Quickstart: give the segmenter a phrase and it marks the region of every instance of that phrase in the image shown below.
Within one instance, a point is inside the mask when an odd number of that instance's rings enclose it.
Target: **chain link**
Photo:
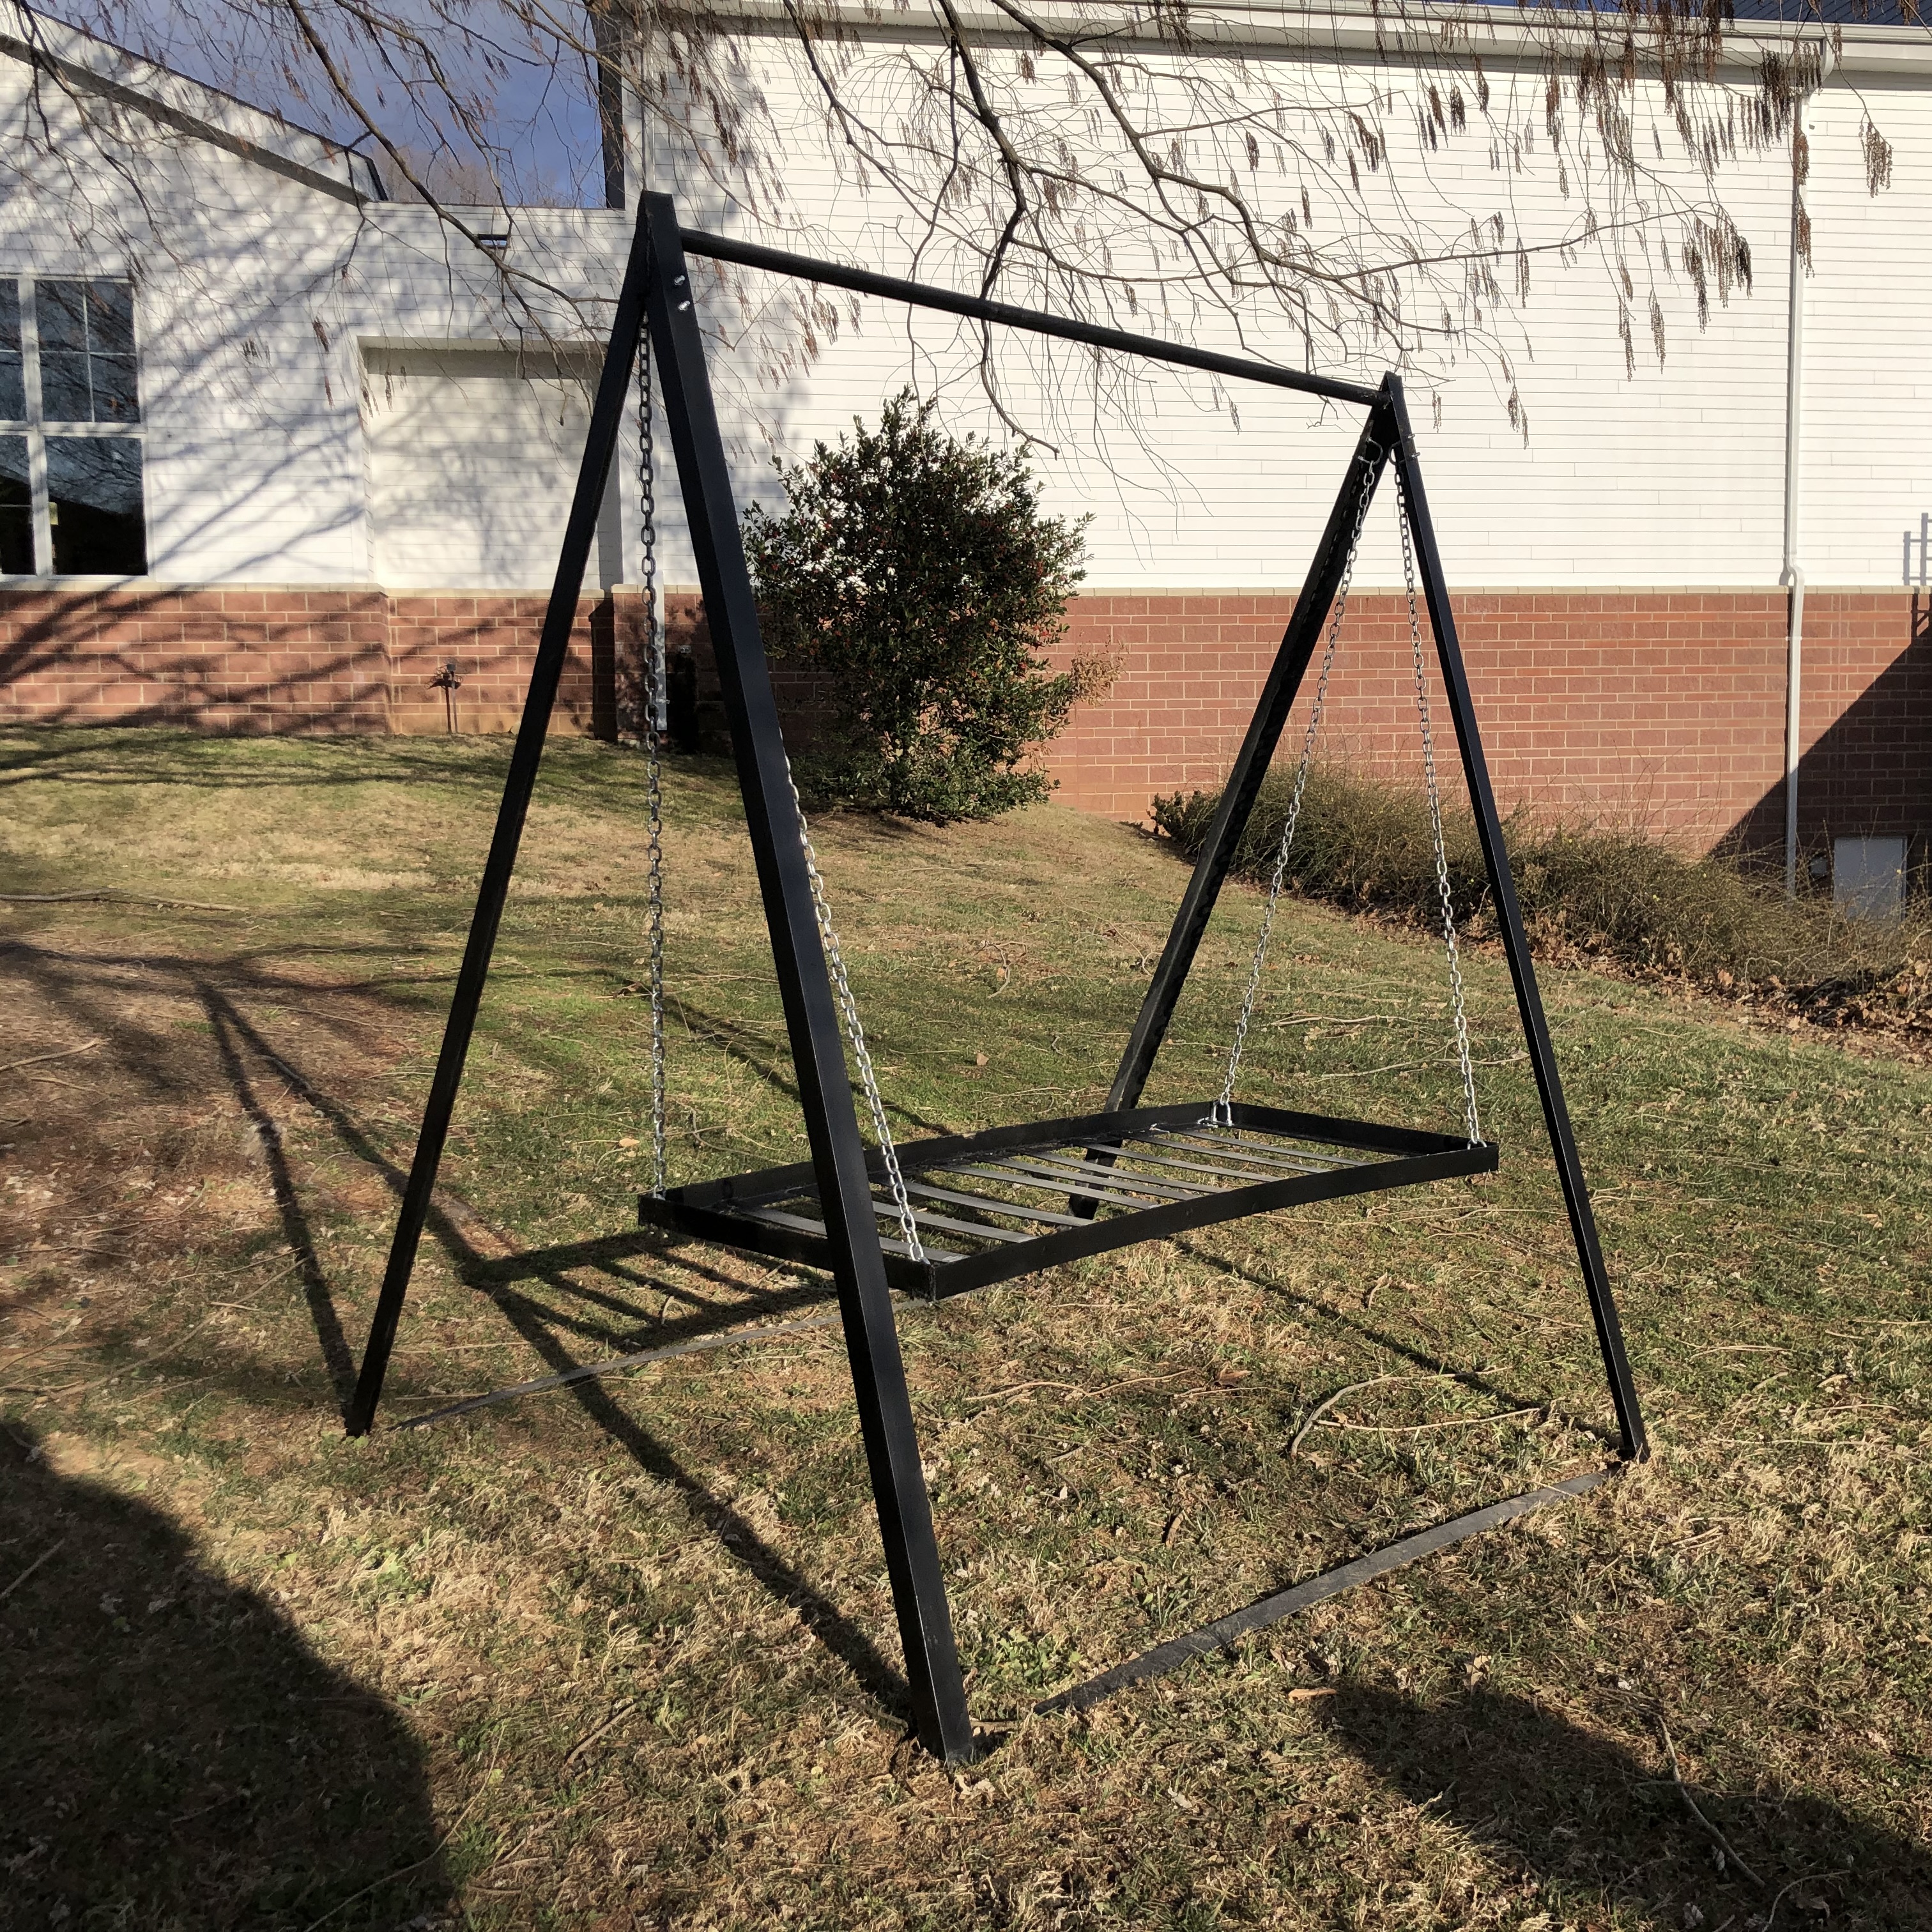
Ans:
[[[664,1018],[662,748],[669,722],[666,640],[658,616],[655,514],[654,440],[650,356],[647,344],[640,356],[638,386],[640,540],[646,664],[646,840],[648,958],[651,1017],[652,1195],[662,1198],[667,1180],[666,1060]],[[916,1263],[927,1263],[836,929],[800,797],[787,765],[818,927],[886,1171],[889,1190],[908,1254]]]
[[[1209,1117],[1208,1124],[1232,1127],[1234,1095],[1238,1076],[1259,991],[1276,915],[1309,777],[1340,634],[1346,612],[1360,539],[1371,500],[1379,452],[1372,448],[1330,616],[1316,693],[1294,782],[1282,836],[1270,876],[1263,916],[1245,992],[1235,1026],[1222,1090]]]
[[[1430,710],[1417,596],[1413,548],[1406,490],[1400,465],[1396,466],[1398,513],[1413,656],[1414,685],[1423,746],[1425,776],[1452,998],[1455,1042],[1464,1094],[1466,1128],[1470,1145],[1482,1144],[1460,956],[1433,746]]]
[[[843,958],[839,939],[831,920],[829,902],[798,788],[787,758],[786,770],[796,814],[800,846],[806,862],[816,921],[834,989],[860,1076],[885,1171],[888,1189],[910,1259],[929,1267],[909,1199],[872,1060]]]
[[[668,670],[665,640],[658,617],[652,359],[647,342],[640,347],[638,368],[638,488],[646,674],[646,861],[648,962],[651,1035],[652,1195],[663,1198],[667,1185],[667,1073],[664,984],[664,873],[662,838],[662,745],[668,728]]]

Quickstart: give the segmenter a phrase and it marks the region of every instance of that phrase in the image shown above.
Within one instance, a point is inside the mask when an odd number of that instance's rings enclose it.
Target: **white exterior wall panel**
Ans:
[[[1655,281],[1666,313],[1667,357],[1658,367],[1639,284],[1636,373],[1626,375],[1615,295],[1601,262],[1536,258],[1530,298],[1499,328],[1529,421],[1528,442],[1509,424],[1496,355],[1474,344],[1448,368],[1410,376],[1411,400],[1444,548],[1454,579],[1466,586],[1759,585],[1776,581],[1780,562],[1788,189],[1780,157],[1729,172],[1724,200],[1752,242],[1756,280],[1699,325],[1689,280],[1666,268]],[[1109,588],[1280,586],[1295,582],[1326,514],[1356,430],[1356,415],[1256,388],[1238,392],[1238,428],[1205,379],[1173,370],[1148,377],[1133,422],[1097,431],[1078,406],[1054,412],[1041,393],[1058,384],[1062,400],[1085,393],[1083,354],[1038,346],[1006,350],[1014,414],[1059,449],[1034,451],[1052,508],[1091,515],[1089,582]],[[743,489],[770,494],[761,442],[795,460],[910,382],[941,398],[950,423],[1000,434],[979,390],[972,329],[869,300],[800,374],[748,386],[742,370],[719,377]],[[802,63],[786,41],[757,42],[752,76],[784,146],[790,221],[763,226],[734,213],[687,155],[654,158],[685,201],[736,234],[904,274],[920,224],[892,194],[848,178],[825,134]],[[1552,172],[1498,182],[1485,133],[1472,132],[1425,157],[1418,140],[1392,155],[1388,184],[1438,221],[1486,213],[1509,195],[1526,234],[1553,234],[1565,214]],[[1300,366],[1300,332],[1280,314],[1262,316],[1243,344],[1219,317],[1192,339]],[[1391,512],[1372,520],[1358,581],[1384,586],[1400,581]],[[1542,116],[1542,80],[1496,76],[1498,120]],[[1322,373],[1373,381],[1379,365],[1328,363]],[[742,361],[776,361],[768,341]],[[749,290],[761,278],[734,270],[736,285]],[[1702,188],[1687,175],[1674,184],[1695,197]]]
[[[335,204],[219,148],[156,140],[140,144],[132,178],[106,165],[88,170],[83,197],[58,166],[40,161],[10,194],[2,270],[47,276],[112,275],[135,280],[151,574],[162,580],[331,581],[367,578],[353,392],[330,386],[308,320],[340,266],[344,239]],[[92,144],[70,103],[44,89],[40,97],[77,172]],[[25,69],[10,62],[0,66],[10,120],[26,110]]]
[[[340,200],[232,152],[122,113],[109,128],[60,90],[43,86],[37,98],[52,122],[59,161],[26,154],[8,190],[0,273],[128,277],[136,280],[150,578],[170,583],[361,584],[377,580],[380,549],[372,518],[365,345],[534,344],[540,361],[560,343],[587,346],[604,326],[628,231],[623,217],[592,211],[517,210],[508,256],[538,281],[562,291],[506,302],[494,265],[424,208]],[[477,433],[460,469],[476,528],[439,562],[405,542],[389,550],[406,561],[408,585],[523,587],[548,584],[584,424],[580,403],[570,436],[532,450],[502,433],[502,417],[534,423],[547,414],[535,388],[503,369],[501,410],[468,412]],[[14,125],[28,110],[28,70],[0,61],[0,113]],[[621,518],[614,514],[592,581],[622,580]],[[451,473],[448,434],[426,457],[416,496]],[[258,116],[250,138],[298,139]],[[194,105],[212,112],[219,99],[189,87]],[[475,560],[486,548],[491,560],[478,581]],[[116,164],[101,159],[101,141],[113,142]]]
[[[1901,535],[1932,507],[1932,280],[1926,274],[1925,211],[1932,198],[1932,85],[1902,77],[1878,87],[1829,86],[1811,105],[1812,175],[1806,192],[1814,221],[1814,272],[1804,286],[1803,443],[1799,554],[1808,583],[1817,586],[1862,587],[1898,585],[1902,573]],[[1859,137],[1868,112],[1894,145],[1892,185],[1874,195],[1868,185]]]
[[[608,315],[628,237],[624,217],[600,212],[516,211],[508,259],[563,291],[536,314],[506,301],[490,265],[424,209],[340,200],[216,147],[124,120],[136,186],[96,164],[78,218],[72,184],[35,164],[9,188],[0,271],[137,278],[152,575],[169,580],[536,587],[547,583],[580,427],[541,445],[507,428],[538,400],[510,385],[496,412],[476,373],[412,474],[406,438],[366,386],[367,359],[398,352],[591,340]],[[1669,353],[1657,366],[1638,277],[1636,374],[1626,375],[1612,287],[1600,265],[1535,261],[1528,302],[1498,326],[1529,422],[1527,443],[1508,424],[1496,356],[1486,349],[1410,379],[1411,402],[1451,580],[1463,587],[1766,586],[1778,580],[1781,544],[1789,181],[1780,153],[1726,168],[1724,199],[1751,242],[1756,280],[1699,326],[1682,274],[1659,272]],[[1814,584],[1894,584],[1900,531],[1932,502],[1920,452],[1932,442],[1932,318],[1918,290],[1913,230],[1932,179],[1932,88],[1906,73],[1834,84],[1812,105],[1816,274],[1807,287],[1804,561]],[[1004,351],[1012,410],[1054,445],[1034,454],[1053,509],[1090,515],[1089,584],[1105,589],[1282,586],[1298,581],[1354,438],[1354,415],[1258,388],[1238,394],[1239,427],[1204,377],[1150,374],[1129,418],[1098,423],[1088,408],[1084,356],[1036,345]],[[950,424],[1002,434],[978,389],[972,331],[872,302],[806,353],[794,312],[764,278],[740,271],[706,299],[721,408],[742,497],[772,496],[772,453],[797,458],[910,382],[939,398]],[[694,223],[906,273],[914,218],[880,187],[851,178],[789,40],[749,39],[743,84],[767,106],[789,201],[783,222],[756,226],[688,155],[652,157]],[[1438,213],[1484,214],[1507,196],[1526,235],[1550,234],[1569,207],[1544,170],[1498,182],[1480,122],[1432,155],[1397,136],[1390,183]],[[594,574],[608,583],[634,573],[635,487],[627,447]],[[1540,120],[1541,76],[1492,64],[1498,119]],[[1867,106],[1896,145],[1893,187],[1868,193],[1858,135]],[[1391,514],[1377,515],[1357,581],[1399,583]],[[1258,322],[1246,349],[1298,364],[1300,333],[1279,316]],[[26,70],[0,63],[0,108],[21,113]],[[1368,84],[1361,56],[1322,78],[1336,91]],[[904,46],[863,51],[886,88]],[[694,574],[674,527],[664,562],[674,581]],[[75,122],[62,136],[81,170],[89,140]],[[1224,322],[1202,323],[1202,339],[1239,347]],[[928,277],[958,281],[962,265],[928,258]]]

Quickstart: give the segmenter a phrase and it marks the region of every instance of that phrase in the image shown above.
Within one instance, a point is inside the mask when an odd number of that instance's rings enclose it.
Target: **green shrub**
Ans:
[[[1539,955],[1562,961],[1599,960],[1642,975],[1686,978],[1724,994],[1761,994],[1861,1022],[1916,1026],[1932,1022],[1932,976],[1926,970],[1926,934],[1845,921],[1819,897],[1787,901],[1778,886],[1721,856],[1692,860],[1636,831],[1537,824],[1519,811],[1504,829],[1526,928]],[[1286,874],[1292,888],[1307,896],[1434,929],[1439,919],[1433,844],[1422,795],[1330,764],[1312,767]],[[1444,804],[1444,836],[1453,897],[1462,930],[1474,938],[1494,935],[1493,910],[1472,815]],[[1265,881],[1274,862],[1292,789],[1291,772],[1270,772],[1234,860],[1236,872]],[[1191,856],[1203,844],[1219,794],[1157,797],[1151,808],[1156,826]]]
[[[819,674],[834,718],[830,734],[799,763],[801,782],[816,796],[939,823],[991,817],[1044,796],[1052,781],[1022,764],[1064,728],[1073,703],[1103,687],[1100,668],[1090,663],[1055,674],[1043,654],[1064,634],[1065,602],[1082,576],[1083,524],[1043,516],[1024,457],[946,434],[908,390],[887,406],[876,430],[860,422],[833,448],[819,442],[808,462],[780,467],[788,501],[782,514],[747,513],[745,539],[772,656]]]

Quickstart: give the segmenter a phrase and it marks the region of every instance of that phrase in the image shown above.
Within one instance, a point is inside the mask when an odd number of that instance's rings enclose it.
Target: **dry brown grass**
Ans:
[[[21,890],[104,885],[235,903],[238,915],[82,904],[8,913],[0,1064],[99,1040],[7,1076],[0,1586],[8,1641],[1,1924],[122,1926],[1148,1926],[1717,1928],[1928,1923],[1928,1436],[1931,1077],[1640,986],[1558,971],[1546,987],[1660,1454],[1618,1481],[1070,1720],[1030,1714],[1044,1692],[1407,1528],[1600,1460],[1608,1417],[1496,967],[1472,968],[1485,1096],[1506,1160],[1496,1180],[1272,1217],[904,1314],[905,1348],[976,1712],[994,1748],[956,1775],[908,1744],[895,1640],[836,1330],[682,1360],[425,1430],[346,1442],[333,1409],[366,1320],[502,753],[499,746],[262,746],[47,735],[8,745],[8,866]],[[630,1232],[640,1087],[634,765],[577,746],[554,759],[439,1208],[392,1381],[392,1420],[473,1390],[734,1321],[822,1308],[816,1277]],[[888,1084],[910,1118],[951,1126],[1055,1109],[1102,1088],[1180,882],[1170,854],[1121,830],[1052,810],[952,833],[834,822],[820,837]],[[688,766],[674,786],[678,1172],[776,1158],[798,1138],[748,879],[721,772]],[[1433,959],[1400,936],[1298,905],[1282,932],[1250,1090],[1426,1121],[1454,1108]],[[1210,945],[1171,1052],[1166,1091],[1204,1090],[1254,916],[1243,894]],[[1531,1406],[1511,1421],[1403,1436],[1338,1427],[1286,1454],[1302,1418],[1344,1383],[1400,1372],[1338,1413],[1383,1428]],[[1725,1868],[1670,1780],[1661,1724],[1698,1804],[1766,1885]],[[430,876],[428,892],[297,882],[289,866]]]

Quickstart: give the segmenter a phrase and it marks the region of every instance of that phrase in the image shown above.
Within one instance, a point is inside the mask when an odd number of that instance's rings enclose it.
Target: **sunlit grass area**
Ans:
[[[1479,946],[1467,962],[1485,1126],[1504,1149],[1499,1174],[1233,1223],[930,1306],[908,1302],[900,1324],[983,1760],[955,1773],[910,1746],[899,1657],[836,1321],[405,1430],[400,1421],[501,1384],[706,1334],[832,1312],[823,1277],[637,1228],[649,1160],[640,762],[584,741],[551,748],[379,1431],[350,1442],[338,1412],[367,1324],[508,752],[501,740],[212,740],[163,732],[32,732],[0,737],[0,1119],[6,1480],[0,1487],[4,1922],[194,1926],[1489,1926],[1607,1928],[1928,1924],[1927,1398],[1932,1391],[1932,1075],[1905,1054],[1583,970],[1550,970],[1544,989],[1658,1454],[1651,1465],[1072,1718],[1034,1714],[1040,1699],[1142,1648],[1412,1529],[1606,1460],[1611,1416],[1502,962]],[[814,830],[896,1129],[909,1135],[1067,1114],[1102,1099],[1185,876],[1169,844],[1047,806],[948,830],[832,817]],[[669,776],[671,1178],[734,1172],[802,1153],[790,1062],[730,768],[691,759]],[[1245,1098],[1452,1130],[1461,1117],[1441,954],[1415,938],[1300,902],[1285,907],[1243,1078]],[[1226,897],[1148,1097],[1215,1092],[1259,908],[1245,886]]]

